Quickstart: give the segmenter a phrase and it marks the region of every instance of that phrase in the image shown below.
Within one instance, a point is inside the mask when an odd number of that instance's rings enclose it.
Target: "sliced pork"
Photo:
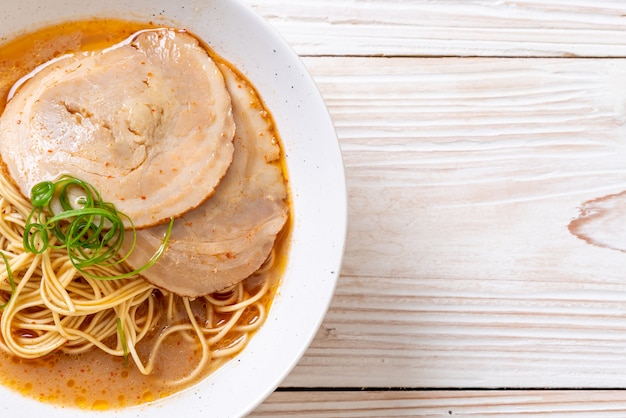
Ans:
[[[280,163],[280,150],[272,123],[251,86],[226,66],[221,65],[232,100],[236,131],[234,142],[235,152],[232,165],[213,196],[198,207],[176,220],[166,251],[156,264],[142,273],[146,279],[157,286],[183,296],[197,297],[223,289],[248,277],[264,263],[271,251],[277,236],[288,219],[287,190]],[[160,244],[167,228],[166,224],[138,231],[137,245],[128,262],[136,268],[144,264],[154,253]],[[128,233],[126,246],[131,239]]]
[[[39,70],[21,86],[10,100],[0,119],[0,153],[10,175],[27,197],[35,184],[44,180],[53,180],[62,174],[68,174],[88,182],[101,192],[104,200],[113,203],[117,209],[130,217],[138,228],[158,224],[198,206],[212,194],[232,162],[234,148],[232,142],[235,128],[230,99],[221,71],[194,37],[181,31],[162,29],[139,32],[132,40],[100,52],[63,57]]]

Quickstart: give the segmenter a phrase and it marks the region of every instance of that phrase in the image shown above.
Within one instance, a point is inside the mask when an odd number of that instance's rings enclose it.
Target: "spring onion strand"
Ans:
[[[128,347],[125,335],[123,328],[121,319],[118,317],[116,320],[117,330],[122,348],[123,352],[124,364],[126,366],[128,366]]]
[[[5,264],[6,271],[11,291],[11,295],[7,301],[3,304],[0,305],[0,310],[2,310],[6,308],[10,302],[12,297],[15,293],[16,285],[14,280],[12,271],[8,260],[5,254],[1,252],[0,251],[0,256],[1,256]]]

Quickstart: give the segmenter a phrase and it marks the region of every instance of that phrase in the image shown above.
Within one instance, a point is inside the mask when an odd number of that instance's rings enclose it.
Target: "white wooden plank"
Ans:
[[[275,26],[300,55],[356,55],[373,56],[377,55],[448,56],[626,56],[626,45],[623,41],[626,29],[626,3],[620,0],[587,1],[541,0],[476,0],[472,1],[452,0],[309,0],[294,2],[283,0],[245,0],[255,11]]]
[[[620,252],[593,246],[572,235],[567,228],[583,201],[626,190],[626,116],[626,60],[537,59],[408,59],[310,58],[305,61],[313,73],[330,108],[341,142],[348,176],[350,225],[342,276],[328,316],[307,354],[285,382],[283,386],[447,387],[626,387],[626,256]]]
[[[626,409],[626,394],[622,391],[535,391],[509,391],[450,391],[354,392],[276,392],[262,405],[249,415],[250,418],[271,417],[275,418],[296,416],[300,418],[380,418],[403,417],[476,417],[503,418],[532,416],[537,417],[565,418],[576,417],[622,418]]]

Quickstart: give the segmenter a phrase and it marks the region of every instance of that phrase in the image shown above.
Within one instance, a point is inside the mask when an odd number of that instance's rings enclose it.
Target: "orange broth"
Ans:
[[[167,339],[159,351],[156,370],[149,376],[142,375],[132,363],[125,365],[124,359],[111,356],[97,349],[78,355],[56,353],[37,360],[25,360],[0,351],[0,383],[24,395],[44,402],[90,410],[105,410],[137,405],[166,397],[189,386],[205,377],[228,360],[212,360],[209,366],[196,381],[181,387],[169,387],[166,382],[183,376],[192,369],[199,359],[200,351],[196,344],[188,345],[182,338],[172,337]],[[61,55],[78,51],[99,50],[123,40],[139,30],[156,27],[151,23],[146,24],[105,19],[70,22],[48,27],[26,34],[0,45],[0,111],[6,104],[7,94],[15,82],[41,64]],[[285,265],[286,237],[291,225],[287,225],[276,242],[278,261],[270,273],[271,290],[264,298],[264,306],[269,309]],[[146,355],[149,350],[150,340],[137,344],[138,351]],[[207,48],[210,54],[220,62],[224,62]],[[181,316],[186,315],[180,303]],[[156,328],[168,326],[162,323]],[[233,341],[223,341],[227,345]],[[260,103],[252,105],[264,106]]]

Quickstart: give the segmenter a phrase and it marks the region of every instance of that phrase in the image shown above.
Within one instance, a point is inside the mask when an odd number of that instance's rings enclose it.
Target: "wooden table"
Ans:
[[[626,381],[626,231],[626,205],[620,204],[626,185],[626,2],[619,0],[323,0],[245,0],[259,14],[268,20],[302,57],[319,86],[334,120],[346,165],[350,217],[345,258],[336,293],[326,319],[306,355],[278,389],[250,417],[561,416],[626,417]],[[601,201],[607,217],[588,225],[587,242],[569,228],[587,201],[617,195]]]

